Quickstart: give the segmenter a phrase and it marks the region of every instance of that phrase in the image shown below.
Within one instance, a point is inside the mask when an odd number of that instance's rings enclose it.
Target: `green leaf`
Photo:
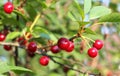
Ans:
[[[20,25],[20,23],[16,20],[12,18],[6,18],[2,19],[2,24],[5,25]]]
[[[20,15],[24,20],[28,21],[27,17],[20,12],[16,10],[12,11],[16,14]]]
[[[95,6],[97,7],[93,7],[90,11],[90,19],[95,19],[100,17],[111,13],[111,10],[109,8],[102,6]]]
[[[9,67],[6,62],[1,62],[0,60],[0,66],[1,70],[0,68],[0,74],[2,74],[9,71],[10,70]]]
[[[20,73],[22,73],[26,72],[33,73],[33,71],[25,68],[23,67],[13,66],[9,66],[10,70]]]
[[[41,27],[36,27],[34,28],[34,32],[37,36],[35,37],[39,37],[39,36],[43,38],[50,39],[55,40],[53,41],[57,41],[57,39],[54,34],[53,34],[49,31]]]
[[[92,5],[92,1],[90,0],[84,0],[84,13],[87,14],[90,10]]]
[[[78,10],[82,18],[83,21],[85,16],[84,13],[84,12],[77,0],[73,0],[76,2],[74,3]]]
[[[68,12],[68,16],[72,21],[76,21],[76,17],[75,16],[72,12]]]
[[[11,40],[17,37],[22,33],[19,32],[12,32],[8,34],[6,38],[6,41]]]
[[[33,20],[34,20],[35,16],[36,18],[37,13],[33,6],[32,5],[28,3],[26,7],[26,10],[28,14],[30,19]],[[32,12],[31,10],[32,8]]]
[[[111,14],[103,16],[99,19],[99,22],[120,22],[120,13],[111,13]]]
[[[76,21],[78,22],[80,26],[84,26],[90,23],[91,22],[86,22]]]
[[[4,75],[0,74],[0,76],[6,76],[8,75]]]
[[[83,33],[91,34],[95,35],[96,33],[89,28],[85,28],[85,32]]]

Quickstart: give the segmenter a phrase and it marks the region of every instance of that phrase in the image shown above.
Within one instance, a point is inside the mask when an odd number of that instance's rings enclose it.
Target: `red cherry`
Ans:
[[[3,29],[3,34],[6,36],[9,32],[6,28],[4,31]]]
[[[58,41],[58,43],[57,43],[59,48],[65,50],[69,47],[70,44],[68,39],[64,38],[60,38]]]
[[[14,9],[14,7],[12,3],[10,2],[8,2],[4,4],[4,10],[7,14],[11,14]]]
[[[37,49],[37,44],[34,42],[30,42],[27,47],[27,49],[29,52],[33,52],[34,53]]]
[[[69,68],[65,66],[64,65],[63,70],[66,74],[69,70]]]
[[[69,41],[70,45],[69,46],[65,51],[70,52],[72,52],[74,48],[74,43],[71,41]]]
[[[99,51],[95,48],[93,47],[89,49],[88,50],[88,55],[93,58],[97,56],[98,52]]]
[[[52,53],[56,53],[60,52],[60,48],[56,45],[55,45],[50,48],[50,49]]]
[[[32,58],[33,57],[35,56],[35,53],[27,51],[27,55]]]
[[[10,51],[12,48],[12,46],[8,45],[4,45],[4,49],[8,51]]]
[[[95,44],[94,42],[93,47],[94,47],[99,50],[103,47],[103,41],[99,40],[95,40]]]
[[[44,66],[47,66],[49,62],[49,57],[47,56],[43,56],[39,59],[39,63]]]
[[[27,39],[26,41],[24,37],[22,37],[18,38],[17,42],[18,41],[20,45],[26,45],[27,41]]]
[[[4,41],[5,39],[5,35],[1,33],[0,34],[0,41]]]

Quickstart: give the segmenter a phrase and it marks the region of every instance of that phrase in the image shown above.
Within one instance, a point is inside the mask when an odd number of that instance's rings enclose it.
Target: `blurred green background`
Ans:
[[[21,10],[23,10],[23,16],[21,16],[19,21],[16,21],[16,13],[13,13],[9,15],[4,13],[2,7],[6,0],[0,0],[0,31],[1,33],[4,27],[2,26],[7,25],[11,30],[11,27],[13,31],[16,31],[16,27],[19,27],[18,31],[22,32],[26,26],[28,21],[29,22],[33,22],[35,17],[36,17],[37,13],[42,12],[42,16],[41,17],[37,22],[33,32],[32,33],[35,41],[42,45],[47,45],[47,41],[50,40],[54,41],[55,44],[59,38],[62,37],[70,38],[74,36],[78,31],[79,26],[77,22],[72,20],[69,14],[71,10],[77,18],[81,20],[81,15],[79,14],[78,9],[74,4],[73,0],[27,0],[26,4],[24,6]],[[79,38],[75,40],[75,47],[74,51],[70,53],[66,53],[65,51],[61,51],[61,52],[57,54],[53,54],[49,51],[48,53],[49,55],[61,57],[62,58],[53,58],[57,61],[64,64],[69,65],[74,68],[82,71],[86,71],[92,73],[100,73],[104,76],[119,76],[120,74],[120,47],[120,33],[119,28],[120,30],[120,24],[119,22],[115,22],[111,23],[112,22],[106,22],[103,24],[92,26],[93,24],[98,22],[98,18],[96,19],[89,20],[90,13],[86,13],[88,14],[85,14],[85,21],[89,21],[91,22],[85,26],[90,28],[91,29],[97,33],[95,35],[91,34],[84,34],[85,36],[90,38],[94,40],[98,39],[102,39],[104,42],[104,46],[99,52],[99,56],[93,59],[89,58],[87,54],[88,47],[86,43]],[[83,76],[83,74],[81,74],[75,71],[71,70],[69,70],[66,74],[63,69],[64,67],[57,64],[52,61],[50,61],[49,65],[45,67],[40,65],[39,62],[39,58],[42,56],[37,54],[32,58],[26,56],[26,52],[25,50],[20,48],[19,51],[19,59],[22,68],[23,67],[29,67],[36,74],[30,75],[28,73],[28,76]],[[114,12],[120,13],[120,1],[118,0],[92,0],[92,7],[99,6],[101,5],[106,7],[112,10],[112,14]],[[2,61],[6,62],[10,65],[14,65],[13,52],[13,51],[8,52],[4,50],[2,44],[0,47],[0,61]],[[20,5],[20,0],[12,0],[16,8]],[[78,1],[83,9],[84,6],[84,0],[78,0]],[[17,75],[20,76],[24,76],[25,73],[24,73]],[[28,61],[27,65],[26,63],[26,58]],[[91,47],[92,46],[92,42],[90,42]],[[24,20],[26,16],[27,20]]]

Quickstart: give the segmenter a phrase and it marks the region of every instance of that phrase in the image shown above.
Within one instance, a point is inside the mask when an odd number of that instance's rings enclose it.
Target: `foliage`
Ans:
[[[101,35],[99,26],[103,27],[97,24],[103,24],[106,22],[119,22],[120,20],[120,14],[118,13],[113,13],[110,8],[101,5],[97,6],[94,6],[93,3],[96,3],[91,0],[84,0],[84,4],[81,3],[80,0],[12,0],[15,8],[13,12],[11,14],[7,14],[3,11],[3,7],[4,1],[0,1],[0,31],[1,33],[5,29],[9,30],[9,34],[6,37],[5,43],[6,42],[10,42],[6,44],[11,44],[14,48],[11,52],[6,52],[0,45],[0,66],[4,69],[0,69],[0,76],[8,75],[6,73],[11,71],[20,76],[24,76],[23,73],[30,75],[29,74],[29,73],[33,76],[65,76],[66,74],[69,76],[75,76],[77,72],[78,76],[81,76],[85,74],[82,72],[89,70],[91,74],[99,74],[100,72],[104,75],[105,75],[105,71],[109,71],[109,67],[106,67],[106,60],[106,53],[108,53],[108,49],[104,48],[99,51],[99,56],[93,60],[87,56],[87,52],[88,48],[92,46],[92,44],[96,39],[100,39],[105,41],[105,37],[107,34],[102,34]],[[29,57],[26,50],[27,46],[19,46],[18,42],[16,42],[19,37],[21,37],[23,35],[28,42],[33,41],[35,41],[39,46],[40,48],[46,49],[43,47],[47,47],[47,55],[52,58],[48,66],[44,67],[39,64],[39,58],[43,55],[38,53],[41,52],[41,49],[36,53],[34,57]],[[62,37],[65,37],[71,39],[75,37],[74,44],[75,42],[75,47],[74,51],[70,53],[66,53],[63,49],[60,53],[56,54],[51,53],[49,46],[57,43],[58,39]],[[17,43],[18,50],[19,54],[18,59],[20,62],[20,66],[15,66],[14,61],[13,55],[15,51],[14,50],[16,45],[16,44],[13,43]],[[115,52],[110,50],[111,54],[117,55],[115,56],[115,58],[114,62],[120,61],[119,60],[119,56],[117,52],[114,48]],[[70,68],[71,70],[66,73],[63,70],[64,66],[65,65],[71,66]],[[5,58],[8,63],[4,62],[1,61],[1,57]],[[117,63],[113,63],[115,66],[110,68],[116,68],[114,69],[115,71],[117,66],[118,67]],[[27,36],[28,35],[29,35],[32,34],[32,38],[27,38]],[[89,15],[89,17],[87,21],[86,20],[87,16],[85,15]],[[0,42],[2,46],[4,42]],[[26,32],[28,32],[29,33],[26,36]],[[102,69],[99,67],[103,65]],[[117,44],[111,44],[114,46]],[[86,76],[88,76],[88,73],[86,73]],[[25,66],[27,68],[22,68]],[[118,27],[120,26],[116,26],[114,27]],[[76,73],[76,69],[78,69],[77,71]],[[93,29],[96,28],[98,29]],[[101,70],[104,69],[106,70]]]

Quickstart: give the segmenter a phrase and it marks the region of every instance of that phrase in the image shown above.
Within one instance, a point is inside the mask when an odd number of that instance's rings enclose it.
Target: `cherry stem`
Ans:
[[[82,36],[81,37],[87,44],[90,49],[91,47],[89,43],[85,38],[86,37]]]
[[[93,42],[94,44],[95,41],[93,39],[83,36],[82,37],[87,39]]]

